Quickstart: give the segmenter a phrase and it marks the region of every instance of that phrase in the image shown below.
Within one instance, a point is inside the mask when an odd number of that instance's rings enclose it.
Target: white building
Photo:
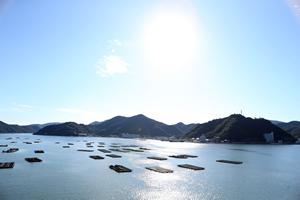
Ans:
[[[201,137],[200,135],[200,142],[201,142],[205,143],[206,141],[206,137],[203,133]]]
[[[266,142],[267,143],[274,143],[275,142],[274,139],[274,133],[272,132],[269,134],[263,134],[264,138],[265,136]]]
[[[122,138],[140,138],[140,134],[132,134],[126,133],[122,133]]]

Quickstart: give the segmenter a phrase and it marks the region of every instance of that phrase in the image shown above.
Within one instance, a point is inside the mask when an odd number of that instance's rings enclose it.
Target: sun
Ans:
[[[149,60],[154,67],[162,71],[167,73],[177,71],[185,67],[191,60],[194,55],[196,47],[196,27],[194,21],[187,16],[183,13],[169,12],[157,14],[147,25],[144,40],[144,46],[146,55]]]

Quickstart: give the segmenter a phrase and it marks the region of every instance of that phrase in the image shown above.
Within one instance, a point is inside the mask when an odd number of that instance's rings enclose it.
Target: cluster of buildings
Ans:
[[[199,138],[183,139],[179,139],[174,136],[169,137],[163,136],[149,137],[151,136],[145,137],[142,138],[147,139],[154,139],[163,141],[178,142],[187,142],[206,143],[228,143],[231,141],[227,140],[221,141],[220,137],[216,137],[209,139],[208,140],[204,134],[202,134]],[[139,134],[135,134],[123,133],[119,135],[112,135],[109,137],[113,137],[130,138],[141,138],[141,135]],[[264,137],[266,141],[266,143],[275,143],[274,137],[274,133],[272,131],[271,133],[267,133],[263,134]],[[296,144],[300,144],[300,139],[297,140]],[[282,140],[278,140],[278,143],[283,143]]]

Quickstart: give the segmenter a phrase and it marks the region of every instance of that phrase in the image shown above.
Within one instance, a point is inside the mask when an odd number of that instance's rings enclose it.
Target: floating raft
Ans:
[[[94,146],[91,145],[87,145],[87,147],[92,148]]]
[[[0,145],[0,147],[7,147],[9,145]]]
[[[55,142],[55,144],[60,144],[60,142]]]
[[[34,143],[42,143],[44,141],[34,141]]]
[[[132,169],[130,169],[121,165],[110,165],[109,168],[114,170],[115,171],[119,173],[128,172],[132,172]]]
[[[108,150],[114,151],[126,153],[127,152],[131,152],[129,150],[125,150],[117,149],[110,149]]]
[[[244,162],[237,161],[223,160],[216,160],[216,162],[220,162],[234,164],[241,164]]]
[[[205,168],[192,165],[186,164],[180,164],[182,165],[178,165],[178,167],[186,168],[196,170],[204,170]]]
[[[143,147],[139,148],[139,149],[144,150],[151,150],[147,148],[141,148]]]
[[[112,147],[119,148],[121,146],[117,145],[109,145]]]
[[[189,158],[185,155],[173,155],[169,156],[169,157],[181,159],[185,159]]]
[[[104,142],[98,142],[98,144],[102,145],[106,145],[105,144]]]
[[[117,155],[113,154],[107,154],[105,155],[113,158],[121,158],[122,156]]]
[[[42,150],[34,150],[35,153],[44,153],[44,151]]]
[[[105,149],[98,149],[98,151],[100,151],[104,153],[110,153],[112,152]]]
[[[25,158],[26,161],[31,162],[42,162],[42,160],[36,157],[32,157],[34,158]]]
[[[68,143],[68,145],[75,145],[72,143]]]
[[[87,150],[83,149],[79,149],[76,151],[89,152],[94,152],[94,150]]]
[[[89,156],[90,158],[95,159],[103,159],[105,158],[98,155],[91,155],[93,156]]]
[[[7,168],[13,168],[15,164],[14,162],[6,162],[4,163],[0,163],[0,169]]]
[[[134,145],[122,145],[122,147],[138,147],[140,146]]]
[[[187,156],[185,157],[195,158],[199,156],[191,155],[183,154],[180,156]]]
[[[96,147],[106,147],[103,145],[99,145]]]
[[[1,151],[4,153],[11,153],[19,151],[19,149],[17,148],[9,148],[11,149],[4,151],[6,150]]]
[[[146,167],[146,169],[151,170],[156,172],[165,173],[173,173],[173,171],[171,170],[156,166],[152,167]]]
[[[127,148],[123,148],[123,150],[131,151],[138,152],[145,152],[143,150],[133,149]]]
[[[63,148],[71,148],[68,146],[63,146]]]
[[[146,157],[149,159],[162,160],[167,160],[167,158],[157,157]]]

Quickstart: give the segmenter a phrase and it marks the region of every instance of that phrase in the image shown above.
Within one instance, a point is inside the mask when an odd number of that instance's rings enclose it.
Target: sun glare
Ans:
[[[145,51],[148,58],[149,58],[152,65],[162,71],[167,73],[177,71],[181,69],[187,65],[190,61],[194,55],[196,44],[196,29],[193,20],[189,19],[189,17],[182,14],[174,13],[166,13],[157,15],[147,26],[144,42],[145,40]]]

